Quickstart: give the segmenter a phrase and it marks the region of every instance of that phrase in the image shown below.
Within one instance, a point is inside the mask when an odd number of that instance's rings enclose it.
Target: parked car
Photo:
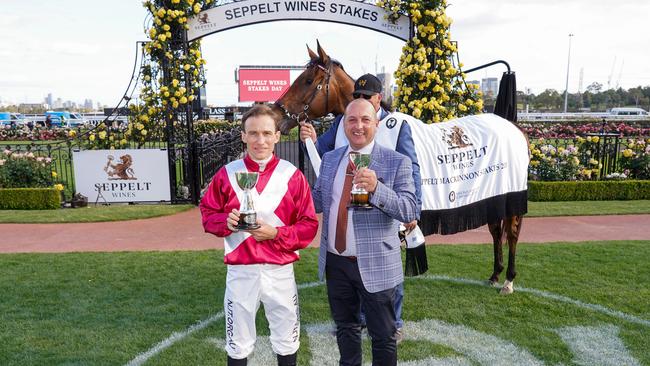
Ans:
[[[45,123],[47,125],[49,120],[49,123],[52,127],[75,127],[86,124],[85,119],[78,113],[71,112],[67,111],[48,111],[44,113],[46,118]]]
[[[609,111],[611,115],[623,116],[627,115],[628,116],[648,116],[649,114],[648,112],[640,108],[632,107],[623,107],[619,108],[613,108]]]
[[[24,125],[27,121],[24,115],[19,113],[7,112],[0,112],[0,126],[10,126],[15,127]]]

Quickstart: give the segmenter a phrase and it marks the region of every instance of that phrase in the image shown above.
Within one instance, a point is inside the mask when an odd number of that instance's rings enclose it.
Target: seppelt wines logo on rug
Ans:
[[[106,150],[73,152],[76,191],[88,197],[90,202],[141,202],[170,201],[169,174],[167,152],[163,150],[144,149],[140,150]]]
[[[473,167],[475,159],[479,159],[485,156],[488,148],[486,145],[479,148],[474,148],[474,145],[462,127],[458,126],[452,126],[449,128],[441,128],[442,136],[442,141],[447,144],[449,154],[441,154],[436,157],[438,164],[450,164],[453,170],[460,170]]]

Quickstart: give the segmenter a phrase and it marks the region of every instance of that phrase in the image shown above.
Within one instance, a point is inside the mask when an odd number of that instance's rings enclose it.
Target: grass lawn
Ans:
[[[633,200],[631,201],[576,201],[554,202],[529,202],[527,217],[569,216],[592,215],[608,215],[631,214],[650,214],[650,200]]]
[[[189,205],[127,205],[95,206],[91,204],[88,208],[78,209],[36,210],[0,210],[0,223],[55,223],[117,221],[148,218],[173,214],[190,209],[195,206]],[[637,201],[584,201],[562,202],[529,202],[529,211],[526,217],[563,216],[588,215],[637,214],[650,214],[650,200],[639,200]]]
[[[163,205],[127,205],[97,206],[91,205],[85,208],[71,209],[43,210],[0,210],[0,223],[56,223],[89,222],[116,221],[149,218],[169,215],[185,211],[195,207],[192,205],[172,205],[167,204]]]
[[[537,360],[541,364],[594,364],[593,359],[578,363],[585,353],[572,346],[586,340],[594,342],[588,353],[597,353],[602,348],[612,351],[617,360],[632,359],[643,365],[650,365],[650,241],[605,242],[520,245],[515,293],[509,296],[498,295],[496,290],[481,284],[491,273],[491,247],[486,245],[434,246],[427,247],[430,269],[427,276],[407,279],[404,311],[406,339],[399,346],[399,362],[419,360],[421,365],[432,364],[428,360],[458,360],[466,362],[444,364],[495,364],[486,358],[495,353],[503,364],[521,364],[521,359]],[[221,251],[149,252],[38,254],[0,254],[0,365],[124,365],[140,356],[132,365],[224,365],[226,356],[222,349],[224,330],[222,308],[225,274]],[[317,250],[301,250],[302,259],[295,266],[300,296],[302,330],[299,360],[301,365],[326,365],[336,363],[337,349],[328,333],[330,320],[325,287],[317,282]],[[273,365],[266,322],[260,310],[258,314],[258,345],[249,365]],[[507,363],[507,356],[514,348],[520,363]],[[564,338],[577,331],[586,336],[571,340]],[[370,361],[366,339],[364,361]],[[482,347],[491,351],[483,353],[473,351]],[[591,337],[608,333],[611,337]]]

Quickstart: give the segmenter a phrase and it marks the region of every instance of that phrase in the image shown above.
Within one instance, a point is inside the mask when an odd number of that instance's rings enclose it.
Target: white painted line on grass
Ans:
[[[127,364],[127,366],[137,366],[141,365],[149,359],[180,340],[197,331],[205,328],[212,323],[224,317],[224,312],[220,312],[214,315],[191,326],[186,331],[172,333],[169,337],[157,344],[149,350],[140,354]]]
[[[169,337],[157,344],[149,350],[138,355],[125,366],[139,366],[144,364],[149,359],[180,340],[197,331],[205,328],[214,322],[224,317],[224,312],[220,312],[191,326],[186,330],[182,332],[175,332]],[[296,286],[300,289],[315,287],[324,284],[324,282],[311,282]]]
[[[533,294],[540,297],[571,304],[586,309],[601,313],[633,323],[639,324],[650,327],[650,321],[628,314],[605,307],[600,305],[587,303],[564,296],[540,290],[530,289],[524,287],[518,286],[516,291]],[[136,356],[133,360],[129,362],[126,366],[139,366],[143,364],[152,357],[191,334],[206,327],[224,316],[223,311],[212,316],[191,326],[186,330],[182,332],[175,332],[169,337],[157,344],[149,350]],[[440,281],[489,287],[485,281],[436,275],[424,275],[426,276],[411,277],[412,280],[427,280]],[[324,284],[324,282],[313,282],[297,285],[298,289],[313,288]],[[439,364],[453,364],[460,360],[454,359],[447,360],[441,359]],[[421,365],[418,363],[405,363],[411,365]]]
[[[574,361],[577,365],[584,365],[588,366],[592,365],[611,366],[625,365],[630,366],[640,366],[640,364],[630,353],[623,343],[619,336],[619,328],[612,325],[594,327],[586,326],[577,326],[567,327],[556,330],[565,343],[569,346],[575,356]]]
[[[575,305],[579,307],[587,309],[621,319],[633,323],[639,324],[650,327],[650,321],[619,311],[610,309],[601,305],[587,303],[564,296],[540,290],[517,286],[515,291],[529,293],[541,297]],[[446,276],[436,275],[427,275],[413,278],[416,279],[421,279],[425,280],[429,279],[438,281],[442,281],[465,284],[477,285],[485,287],[490,287],[483,281],[460,278],[454,278]]]

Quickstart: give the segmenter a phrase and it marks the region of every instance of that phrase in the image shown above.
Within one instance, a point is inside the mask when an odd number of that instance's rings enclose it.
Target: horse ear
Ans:
[[[328,56],[320,45],[318,39],[317,41],[317,51],[323,65],[325,65],[329,63],[330,59],[330,57]]]
[[[307,44],[308,53],[311,60],[312,61],[316,61],[314,60],[318,59],[318,55],[312,51],[308,45]]]

